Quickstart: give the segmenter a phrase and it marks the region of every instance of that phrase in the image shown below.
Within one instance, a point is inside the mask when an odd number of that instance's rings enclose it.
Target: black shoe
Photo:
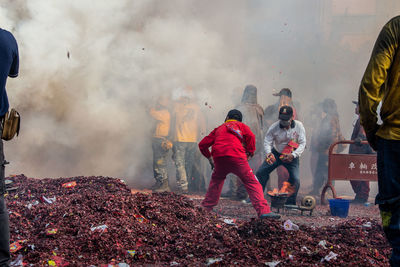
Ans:
[[[280,219],[281,217],[280,215],[273,212],[271,212],[269,213],[260,215],[260,217],[258,218],[263,219]]]

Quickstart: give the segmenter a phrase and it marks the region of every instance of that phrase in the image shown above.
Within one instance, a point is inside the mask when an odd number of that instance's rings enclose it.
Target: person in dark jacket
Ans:
[[[316,143],[315,148],[318,153],[318,157],[316,169],[315,174],[313,178],[312,191],[308,194],[319,196],[321,189],[325,184],[328,179],[328,171],[329,149],[330,145],[336,142],[344,139],[341,132],[336,102],[332,98],[327,98],[321,103],[322,107],[325,117],[323,118],[317,131],[318,135],[315,141]],[[343,151],[345,147],[342,145],[338,145],[333,152],[338,153]]]
[[[349,150],[349,154],[373,154],[374,152],[371,147],[367,144],[361,144],[361,141],[367,141],[366,137],[365,132],[363,128],[360,123],[360,118],[358,118],[354,126],[352,134],[351,139],[357,142],[355,144],[351,144]],[[355,181],[350,181],[352,188],[356,195],[352,203],[364,203],[368,202],[368,199],[370,190],[369,181],[357,181],[353,180]],[[356,104],[355,113],[359,116],[359,107],[357,101],[351,101]]]
[[[365,130],[367,139],[370,145],[377,153],[378,187],[378,193],[375,200],[375,204],[379,204],[382,220],[382,225],[388,240],[393,249],[390,261],[391,266],[400,266],[400,147],[400,33],[400,15],[391,19],[382,29],[377,39],[370,58],[368,65],[362,78],[359,90],[359,99],[360,121]],[[377,107],[381,102],[380,116],[383,123],[379,126],[378,121]]]
[[[18,76],[19,68],[19,56],[17,43],[13,35],[6,30],[0,29],[0,120],[3,120],[5,115],[9,108],[9,104],[5,86],[6,86],[7,77],[14,78]],[[9,241],[10,237],[9,226],[9,219],[4,196],[6,192],[5,181],[5,158],[4,153],[3,142],[0,138],[0,266],[7,266],[10,259],[10,246]],[[2,124],[0,124],[0,136],[2,131]]]
[[[255,149],[255,137],[249,127],[242,122],[242,113],[238,110],[234,109],[229,112],[223,124],[216,128],[207,136],[202,139],[199,144],[199,148],[201,152],[209,161],[213,169],[213,171],[208,189],[204,199],[201,204],[206,210],[211,211],[218,203],[226,176],[229,172],[238,176],[244,185],[249,195],[252,204],[257,213],[260,218],[281,218],[278,214],[273,213],[264,197],[261,185],[258,181],[248,163],[248,159],[254,155]],[[212,148],[211,152],[208,148]]]

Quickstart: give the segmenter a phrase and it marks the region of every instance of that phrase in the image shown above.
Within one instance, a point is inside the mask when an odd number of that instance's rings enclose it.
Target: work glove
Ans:
[[[170,151],[168,150],[172,149],[173,145],[174,144],[170,141],[166,139],[162,141],[161,146],[165,151]]]
[[[366,136],[369,144],[374,151],[377,151],[377,138],[375,130],[374,132],[372,132],[366,133]]]
[[[211,166],[212,171],[213,170],[215,166],[214,161],[212,157],[209,157],[208,159]]]
[[[268,153],[266,156],[266,157],[265,161],[270,165],[272,165],[276,160],[276,159],[273,153]]]

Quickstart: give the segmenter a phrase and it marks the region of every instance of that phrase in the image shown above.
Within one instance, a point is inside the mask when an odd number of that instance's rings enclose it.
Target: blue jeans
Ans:
[[[153,158],[153,168],[154,176],[155,180],[161,184],[167,182],[168,184],[168,175],[167,168],[168,154],[169,150],[165,150],[162,146],[162,142],[165,140],[161,138],[155,138],[155,136],[152,140]]]
[[[379,208],[381,213],[383,228],[387,238],[393,249],[390,261],[391,266],[400,266],[400,140],[387,140],[379,138],[377,146],[378,148],[377,156],[378,178],[378,194],[376,197],[376,204],[379,204]]]
[[[176,170],[176,176],[178,188],[183,191],[188,191],[188,184],[190,185],[193,181],[193,167],[197,149],[198,149],[197,143],[193,142],[174,142],[173,149],[172,147],[173,153],[172,157],[175,162]]]
[[[270,173],[274,170],[279,166],[282,165],[288,170],[289,176],[288,182],[296,187],[294,194],[288,198],[287,203],[288,204],[296,205],[296,200],[297,194],[300,186],[299,173],[299,158],[294,158],[292,162],[284,162],[279,159],[280,153],[273,149],[272,152],[274,154],[276,161],[270,165],[265,161],[263,163],[256,173],[257,178],[261,184],[264,192],[267,183],[270,177]]]

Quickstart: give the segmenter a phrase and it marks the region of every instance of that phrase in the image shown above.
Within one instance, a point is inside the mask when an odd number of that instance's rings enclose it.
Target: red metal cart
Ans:
[[[325,195],[328,189],[332,190],[333,198],[336,198],[336,191],[331,181],[338,180],[343,180],[348,181],[352,180],[365,181],[377,181],[377,167],[376,154],[343,154],[333,153],[334,147],[339,144],[354,144],[356,141],[347,140],[343,140],[332,144],[329,149],[328,176],[328,180],[322,191],[321,196],[321,204],[326,204]],[[362,141],[361,144],[368,144],[368,141]]]

